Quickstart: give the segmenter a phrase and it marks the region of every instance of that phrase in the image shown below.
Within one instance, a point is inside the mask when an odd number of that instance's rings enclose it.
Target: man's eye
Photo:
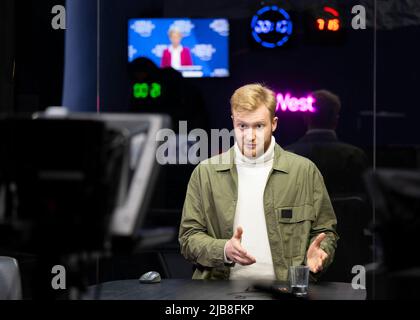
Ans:
[[[245,126],[247,125],[241,124],[239,126],[241,129],[245,129],[247,127]]]
[[[257,129],[261,129],[265,127],[264,126],[263,124],[258,124],[257,127]]]

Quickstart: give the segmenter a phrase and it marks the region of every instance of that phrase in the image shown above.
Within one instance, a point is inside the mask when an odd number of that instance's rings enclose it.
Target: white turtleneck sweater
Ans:
[[[274,154],[275,138],[272,137],[271,144],[264,154],[255,159],[248,158],[242,154],[236,142],[234,146],[235,154],[235,160],[238,176],[238,198],[234,221],[234,232],[239,225],[243,228],[243,232],[241,244],[248,253],[255,257],[257,263],[247,266],[242,266],[237,263],[231,270],[230,279],[234,280],[239,279],[261,279],[276,280],[268,237],[263,202],[264,192],[268,176],[273,164]]]

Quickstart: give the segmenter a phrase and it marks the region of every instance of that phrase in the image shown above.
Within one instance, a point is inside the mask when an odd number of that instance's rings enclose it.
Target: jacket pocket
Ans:
[[[302,256],[305,257],[307,246],[309,242],[310,231],[312,226],[313,221],[315,221],[315,215],[313,207],[310,205],[298,206],[280,207],[275,209],[275,212],[278,224],[279,231],[282,239],[284,256],[290,258]]]

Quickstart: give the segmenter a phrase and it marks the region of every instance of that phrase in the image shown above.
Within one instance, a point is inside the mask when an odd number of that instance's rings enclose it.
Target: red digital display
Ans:
[[[330,14],[332,18],[327,18],[325,17],[316,19],[316,26],[317,30],[324,31],[332,31],[334,32],[340,30],[341,27],[339,15],[338,11],[334,8],[325,6],[323,9],[323,11]]]

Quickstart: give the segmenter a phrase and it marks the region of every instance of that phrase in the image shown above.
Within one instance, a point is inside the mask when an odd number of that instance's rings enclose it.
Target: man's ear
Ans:
[[[275,116],[272,121],[272,132],[274,132],[276,130],[278,121],[278,117],[276,116]]]

